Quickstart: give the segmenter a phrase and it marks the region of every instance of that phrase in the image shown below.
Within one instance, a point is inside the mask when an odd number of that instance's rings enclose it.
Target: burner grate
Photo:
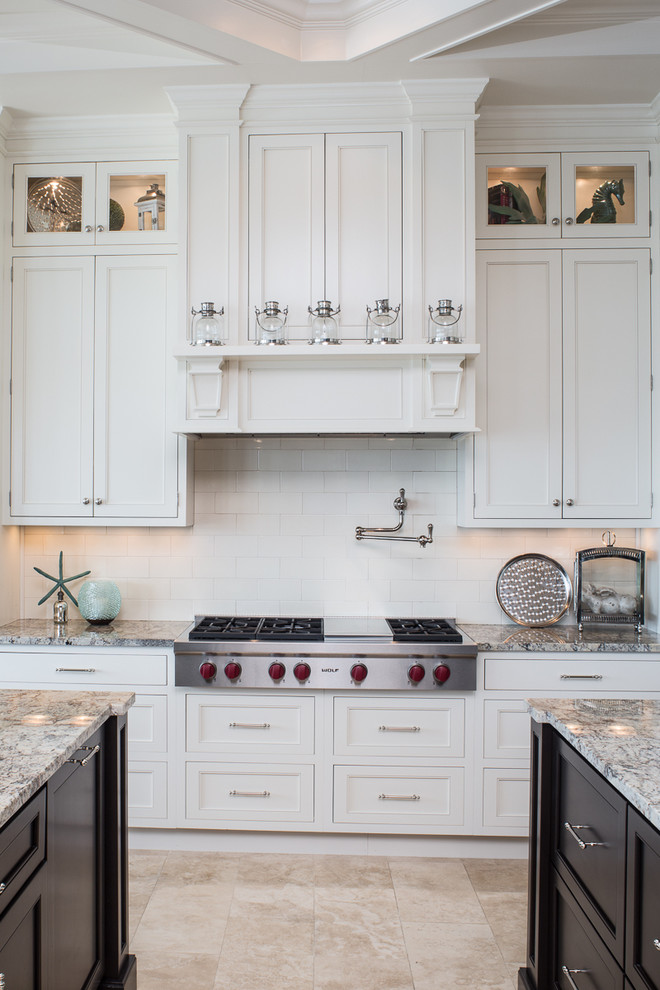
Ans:
[[[205,616],[200,619],[189,634],[189,641],[259,640],[264,641],[324,641],[323,618],[237,617]]]
[[[462,643],[463,639],[461,635],[452,623],[445,619],[428,618],[422,619],[388,619],[387,623],[392,631],[394,642],[422,642],[445,643]]]

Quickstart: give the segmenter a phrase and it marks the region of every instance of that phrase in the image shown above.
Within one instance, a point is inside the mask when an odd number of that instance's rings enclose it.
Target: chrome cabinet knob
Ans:
[[[94,501],[96,505],[101,505],[103,501],[102,498],[99,497],[94,499]]]
[[[104,231],[105,228],[104,225],[100,224],[97,227],[97,231],[100,232]]]
[[[560,224],[560,222],[561,222],[559,217],[553,217],[551,221],[552,225],[556,226]]]
[[[567,498],[565,504],[568,506],[573,506],[574,504],[574,500],[571,498]]]
[[[574,221],[572,217],[567,217],[565,220],[565,224],[568,225],[572,225]]]
[[[552,505],[556,507],[560,506],[561,502],[560,499],[555,498],[555,499],[552,500]]]
[[[83,498],[82,502],[84,505],[88,505],[90,503],[90,499],[86,497],[84,498]]]
[[[85,225],[85,232],[92,232],[93,230],[93,226],[91,225]]]

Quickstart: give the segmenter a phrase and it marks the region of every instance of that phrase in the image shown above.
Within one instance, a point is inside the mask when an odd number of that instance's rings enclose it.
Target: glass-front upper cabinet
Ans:
[[[477,155],[477,238],[612,238],[649,236],[649,157],[647,152],[618,152],[614,153],[561,153],[518,155]]]
[[[169,162],[106,163],[14,165],[14,182],[13,244],[18,247],[72,245],[133,244],[173,243],[176,239],[176,188],[174,172],[175,163]]]

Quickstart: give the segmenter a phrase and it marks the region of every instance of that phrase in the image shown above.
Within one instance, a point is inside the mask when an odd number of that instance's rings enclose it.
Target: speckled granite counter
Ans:
[[[125,714],[134,702],[134,694],[127,692],[86,692],[78,691],[0,690],[0,827],[48,780],[48,778],[89,739],[109,716]]]
[[[174,641],[190,623],[183,621],[115,620],[112,624],[101,626],[88,624],[85,620],[70,620],[61,627],[46,619],[20,619],[0,627],[0,645],[50,646],[111,647],[146,647],[171,648]]]
[[[587,653],[660,653],[660,634],[645,629],[638,636],[632,626],[617,626],[595,625],[585,626],[584,632],[580,636],[576,625],[557,625],[536,629],[532,629],[509,623],[504,625],[470,624],[459,623],[459,628],[478,645],[479,650],[485,652],[524,652],[543,653],[564,652]]]
[[[528,703],[531,715],[538,722],[549,723],[645,817],[660,830],[660,702],[648,700],[624,700],[608,699],[588,700],[530,699]]]

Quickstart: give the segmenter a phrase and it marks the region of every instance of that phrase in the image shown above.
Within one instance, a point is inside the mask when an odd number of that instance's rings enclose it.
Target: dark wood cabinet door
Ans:
[[[636,990],[660,990],[660,833],[629,806],[628,815],[628,856],[626,970],[628,978]]]
[[[617,791],[571,747],[557,736],[554,763],[555,797],[553,804],[553,861],[559,873],[604,942],[623,968],[624,955],[626,802]]]
[[[66,764],[48,782],[48,820],[47,853],[49,898],[48,930],[49,934],[49,990],[93,990],[99,983],[102,970],[101,868],[102,864],[102,767],[101,754],[93,748],[99,745],[101,736],[97,733],[89,742],[86,748],[74,754],[73,761]]]
[[[0,973],[7,990],[48,990],[46,971],[45,946],[43,936],[45,929],[45,868],[41,867],[11,904],[0,920]]]
[[[555,884],[552,894],[553,899],[552,922],[554,949],[552,988],[562,990],[623,990],[624,979],[622,970],[594,930],[591,924],[559,876],[555,873]]]

